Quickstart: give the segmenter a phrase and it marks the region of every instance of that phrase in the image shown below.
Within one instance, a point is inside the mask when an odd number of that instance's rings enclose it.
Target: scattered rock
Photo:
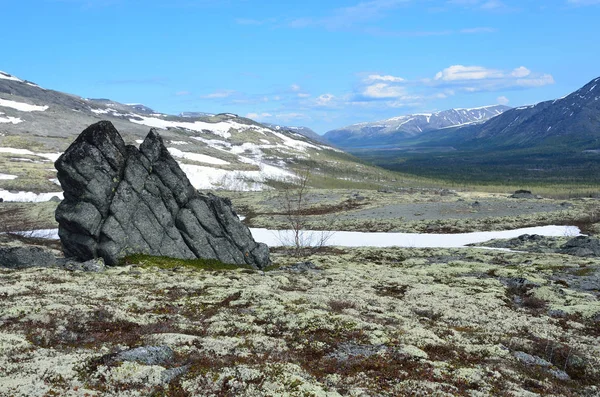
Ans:
[[[119,352],[113,357],[113,361],[122,361],[120,362],[129,361],[136,362],[141,364],[150,365],[163,365],[168,364],[174,359],[174,352],[169,346],[144,346]]]
[[[299,262],[295,264],[287,266],[280,267],[280,270],[284,270],[296,273],[301,273],[311,271],[316,271],[320,270],[315,264],[309,261],[305,261],[307,262]]]
[[[28,246],[23,247],[10,247],[0,248],[0,267],[12,269],[22,269],[32,267],[47,267],[52,266],[56,263],[56,259],[52,253],[42,247]]]
[[[58,203],[62,201],[58,196],[52,196],[49,201],[52,202],[56,202]]]
[[[532,192],[527,190],[516,190],[515,193],[510,196],[510,198],[523,199],[540,199],[543,197],[536,195],[532,194]]]
[[[568,312],[567,314],[564,310],[558,309],[551,309],[547,311],[548,316],[555,318],[564,318],[568,316]]]
[[[179,367],[164,370],[161,374],[161,381],[166,384],[169,383],[176,378],[188,372],[190,368],[190,364],[185,366]]]
[[[97,272],[101,272],[106,269],[105,264],[103,258],[96,258],[83,262],[81,262],[74,260],[67,259],[59,260],[59,265],[57,266],[66,270],[74,271]]]
[[[358,193],[353,193],[351,196],[351,200],[360,201],[362,201],[366,199],[367,198]]]
[[[387,351],[387,347],[384,345],[366,345],[349,342],[347,343],[342,343],[337,346],[336,350],[328,354],[328,357],[335,359],[338,361],[347,361],[353,358],[358,357],[362,357],[367,358]]]
[[[570,377],[565,371],[557,369],[549,369],[548,372],[558,379],[561,380],[565,381],[570,380]]]
[[[530,365],[534,365],[548,368],[554,366],[549,362],[537,356],[534,356],[521,351],[518,351],[514,353],[514,355],[517,359],[525,364]]]
[[[560,248],[559,253],[583,257],[593,257],[600,256],[600,239],[595,238],[586,236],[579,236],[570,240]]]
[[[560,205],[561,207],[566,208],[572,208],[573,206],[573,204],[568,202],[562,202]]]
[[[157,131],[153,128],[139,148],[125,144],[118,132],[110,122],[102,121],[87,128],[55,163],[59,180],[64,191],[64,199],[56,209],[55,217],[59,224],[59,234],[65,255],[83,261],[102,257],[108,265],[115,265],[125,256],[138,253],[187,259],[200,258],[217,259],[225,263],[242,265],[247,264],[255,268],[263,268],[270,264],[268,246],[255,242],[248,228],[240,222],[229,201],[211,194],[205,195],[196,191],[178,164],[169,153]]]
[[[499,280],[502,283],[507,286],[507,288],[519,290],[528,290],[534,288],[539,288],[540,284],[531,281],[525,278],[508,278],[500,277]]]
[[[481,207],[481,203],[477,201],[476,201],[472,203],[471,206],[471,207],[475,208],[479,208]]]
[[[455,192],[457,191],[446,189],[442,189],[440,192],[440,196],[456,196],[459,195]]]

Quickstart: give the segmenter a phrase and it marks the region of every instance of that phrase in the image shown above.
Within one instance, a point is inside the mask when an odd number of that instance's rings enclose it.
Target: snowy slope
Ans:
[[[89,99],[42,88],[33,83],[0,71],[0,163],[4,164],[0,181],[0,198],[30,197],[25,190],[16,196],[14,192],[35,186],[36,193],[48,192],[57,195],[52,161],[67,147],[85,127],[100,120],[110,120],[120,132],[128,144],[140,143],[151,128],[158,129],[172,155],[178,160],[194,186],[200,189],[219,189],[252,190],[266,189],[274,182],[294,182],[299,161],[314,157],[317,153],[321,157],[333,159],[342,154],[339,150],[312,140],[298,133],[283,129],[275,129],[230,113],[197,117],[184,117],[161,114],[141,104],[123,104],[107,99]],[[43,175],[40,182],[30,182],[39,175]],[[37,197],[48,198],[48,194]]]

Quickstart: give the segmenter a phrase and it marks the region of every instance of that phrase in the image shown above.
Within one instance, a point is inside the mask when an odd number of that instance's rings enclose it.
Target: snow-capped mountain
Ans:
[[[600,149],[600,78],[596,78],[578,90],[562,98],[538,103],[534,105],[518,107],[507,111],[483,124],[462,129],[457,131],[455,145],[459,147],[504,147],[511,148],[543,146],[593,150]]]
[[[0,197],[7,196],[9,190],[26,190],[33,193],[57,192],[55,175],[51,161],[57,158],[83,129],[100,120],[110,120],[129,144],[141,143],[151,127],[159,129],[168,149],[179,162],[197,189],[218,189],[251,190],[269,188],[270,184],[295,180],[298,167],[308,160],[333,164],[354,163],[354,159],[337,149],[309,139],[298,133],[285,129],[269,128],[255,121],[229,113],[213,115],[179,117],[160,113],[140,104],[123,104],[107,99],[89,99],[48,89],[4,72],[0,72],[0,162],[2,169],[0,176]]]
[[[375,122],[368,122],[356,124],[327,132],[323,137],[328,141],[340,147],[361,147],[395,143],[407,138],[411,138],[424,132],[446,128],[481,123],[501,114],[511,108],[503,105],[494,105],[468,109],[453,109],[432,113],[415,114],[405,115]]]

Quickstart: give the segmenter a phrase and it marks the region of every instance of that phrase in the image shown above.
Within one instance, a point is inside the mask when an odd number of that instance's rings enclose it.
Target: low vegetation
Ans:
[[[307,258],[313,267],[299,268],[291,256],[274,253],[275,268],[266,272],[225,268],[213,263],[194,264],[154,257],[128,257],[126,265],[98,273],[71,272],[55,269],[1,270],[0,301],[0,345],[5,353],[0,356],[0,395],[56,396],[228,396],[288,395],[293,396],[382,395],[534,395],[591,396],[600,393],[599,302],[597,293],[553,281],[566,271],[588,269],[588,275],[600,269],[600,260],[552,254],[527,254],[464,249],[361,249],[332,249]],[[173,350],[173,356],[159,364],[116,360],[115,353],[141,346],[159,346]]]

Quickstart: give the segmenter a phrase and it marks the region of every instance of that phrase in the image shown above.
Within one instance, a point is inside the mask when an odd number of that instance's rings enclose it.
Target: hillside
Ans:
[[[469,109],[452,109],[434,113],[405,115],[375,122],[368,122],[356,124],[327,132],[324,136],[328,141],[342,148],[356,148],[373,147],[401,143],[405,140],[418,136],[428,131],[436,130],[481,123],[502,113],[511,108],[501,105],[495,105]]]
[[[24,191],[34,193],[47,193],[60,196],[52,161],[58,157],[81,131],[91,124],[101,120],[110,120],[123,135],[127,144],[139,144],[151,128],[157,128],[167,144],[170,152],[177,159],[195,187],[199,189],[262,190],[281,183],[294,182],[297,169],[310,166],[317,184],[341,183],[349,187],[353,184],[394,178],[380,176],[389,173],[371,166],[361,164],[354,158],[339,150],[284,128],[270,128],[252,120],[229,113],[214,115],[185,114],[180,117],[160,113],[140,104],[123,104],[107,99],[89,99],[44,88],[34,83],[6,73],[0,73],[0,166],[3,171],[0,175],[0,197],[11,200],[18,196],[7,191]]]

